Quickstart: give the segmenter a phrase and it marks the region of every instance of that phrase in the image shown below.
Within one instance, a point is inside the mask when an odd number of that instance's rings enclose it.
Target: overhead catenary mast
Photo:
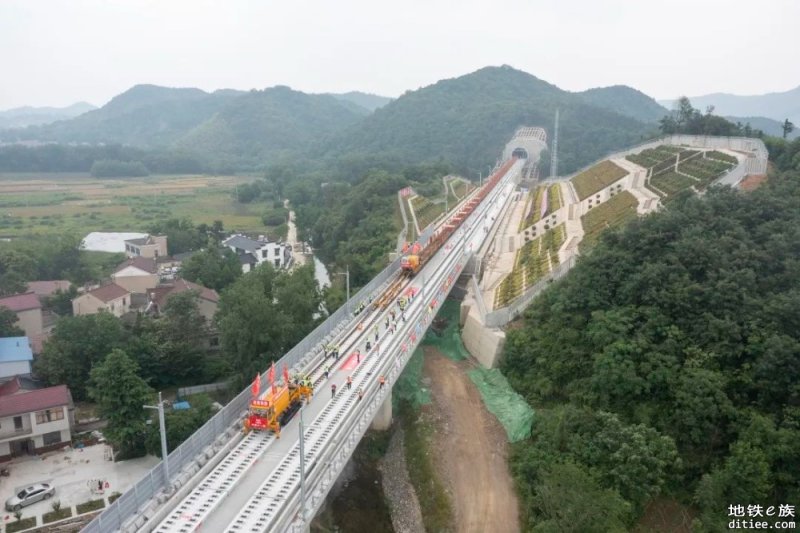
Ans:
[[[559,109],[556,110],[555,119],[554,135],[553,140],[551,158],[551,178],[557,177],[557,156],[558,140],[559,118]]]

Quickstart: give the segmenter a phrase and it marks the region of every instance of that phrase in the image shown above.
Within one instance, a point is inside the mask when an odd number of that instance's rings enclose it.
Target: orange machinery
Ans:
[[[304,400],[311,397],[314,392],[308,380],[299,382],[286,384],[269,388],[260,398],[255,398],[251,401],[247,417],[244,422],[244,430],[247,434],[251,429],[260,431],[271,430],[280,438],[280,429],[291,420],[292,416],[300,409]]]

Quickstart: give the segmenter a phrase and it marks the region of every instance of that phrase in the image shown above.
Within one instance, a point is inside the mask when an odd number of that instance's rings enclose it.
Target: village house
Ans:
[[[89,291],[78,297],[72,300],[73,312],[74,316],[93,314],[105,310],[119,317],[130,311],[131,295],[129,291],[115,283],[111,283]]]
[[[31,374],[31,365],[33,358],[33,354],[30,342],[27,337],[4,337],[0,339],[0,381],[19,375],[28,376]]]
[[[201,314],[205,317],[209,324],[211,324],[219,302],[219,296],[216,291],[183,279],[177,279],[170,283],[160,285],[153,289],[148,290],[148,305],[146,312],[157,314],[163,311],[169,298],[173,295],[189,291],[194,291],[197,295],[198,308]]]
[[[125,240],[125,249],[126,255],[130,258],[135,257],[156,258],[168,255],[167,248],[167,236],[153,236],[149,235],[142,238],[137,238]]]
[[[19,377],[15,377],[0,386],[0,461],[5,461],[17,456],[42,453],[70,445],[71,441],[71,428],[73,424],[73,404],[70,392],[66,385],[31,390],[25,389],[25,380]]]
[[[291,265],[292,260],[291,247],[284,243],[278,242],[271,242],[262,237],[257,241],[243,235],[236,234],[225,240],[222,244],[230,249],[239,256],[242,267],[245,273],[252,269],[252,262],[245,256],[249,253],[255,260],[257,265],[267,262],[273,265],[276,269],[287,268]]]
[[[41,303],[38,296],[33,292],[22,293],[0,298],[0,307],[5,307],[16,313],[18,320],[15,324],[22,329],[27,337],[32,338],[41,336],[44,329],[44,323]]]
[[[145,294],[147,290],[156,287],[159,281],[158,267],[155,259],[137,256],[128,259],[119,265],[111,275],[112,280],[116,284],[132,293]]]
[[[68,280],[48,280],[44,281],[36,281],[28,282],[27,285],[28,292],[32,292],[36,294],[39,299],[50,297],[59,292],[65,293],[69,291],[72,285]]]

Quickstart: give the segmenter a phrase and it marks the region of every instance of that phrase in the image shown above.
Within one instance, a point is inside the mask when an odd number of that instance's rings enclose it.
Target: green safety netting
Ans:
[[[459,327],[460,311],[460,302],[458,301],[447,299],[442,305],[434,320],[433,324],[427,331],[423,340],[424,345],[436,347],[442,353],[449,358],[457,361],[466,359],[470,356],[463,344]],[[437,334],[435,324],[441,321],[447,321],[447,326]]]
[[[509,442],[516,442],[530,437],[534,416],[534,412],[521,396],[513,390],[507,380],[498,369],[486,369],[478,367],[468,372],[470,378],[476,385],[489,411],[495,415],[506,431]]]
[[[422,349],[418,348],[412,355],[394,386],[392,392],[393,408],[397,408],[402,401],[408,402],[414,409],[418,409],[421,405],[431,403],[430,391],[422,385],[423,353]]]

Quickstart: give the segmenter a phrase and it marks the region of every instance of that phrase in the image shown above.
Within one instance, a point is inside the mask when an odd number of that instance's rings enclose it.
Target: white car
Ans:
[[[51,498],[55,492],[55,488],[46,483],[38,483],[21,490],[21,491],[7,500],[5,506],[8,511],[17,511],[24,507],[45,499]]]

